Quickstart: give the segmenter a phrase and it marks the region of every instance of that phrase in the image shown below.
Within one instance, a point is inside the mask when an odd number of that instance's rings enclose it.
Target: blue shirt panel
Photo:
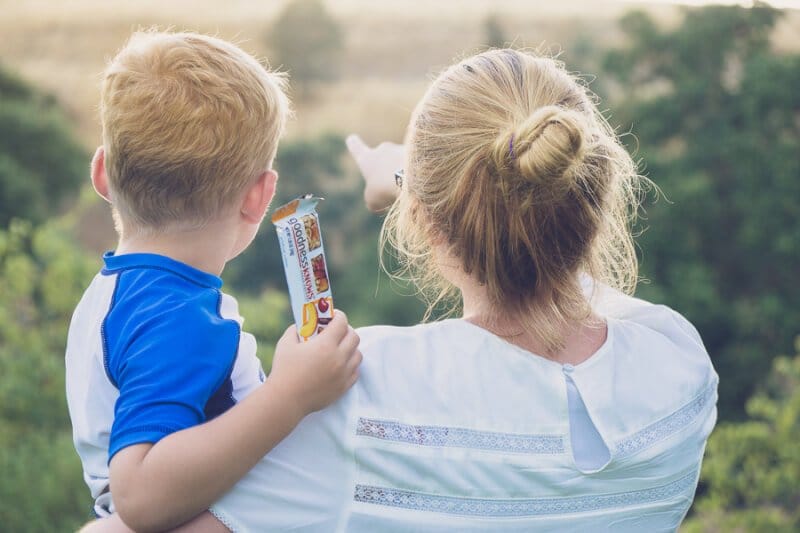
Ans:
[[[119,390],[109,444],[109,461],[121,448],[140,443],[153,443],[174,432],[200,424],[230,408],[234,403],[231,376],[239,345],[240,327],[237,321],[220,317],[222,279],[166,257],[152,254],[127,254],[118,256],[108,253],[104,257],[106,266],[101,273],[117,276],[115,294],[102,326],[105,364],[109,379]]]

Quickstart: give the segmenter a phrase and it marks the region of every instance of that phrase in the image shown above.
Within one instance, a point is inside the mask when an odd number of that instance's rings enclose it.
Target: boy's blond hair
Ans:
[[[289,109],[284,76],[267,70],[255,59],[234,45],[217,38],[191,33],[171,33],[149,31],[134,33],[124,47],[111,61],[105,71],[102,84],[101,111],[106,167],[114,207],[124,223],[126,232],[152,232],[167,229],[195,229],[220,216],[258,175],[271,166]]]

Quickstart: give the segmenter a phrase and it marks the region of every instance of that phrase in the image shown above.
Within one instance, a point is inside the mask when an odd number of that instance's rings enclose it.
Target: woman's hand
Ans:
[[[394,176],[395,172],[403,167],[405,159],[405,145],[387,142],[381,143],[374,148],[369,146],[356,134],[350,134],[346,140],[347,147],[358,166],[365,181],[364,199],[368,209],[374,212],[380,212],[386,209],[393,203],[399,192]]]

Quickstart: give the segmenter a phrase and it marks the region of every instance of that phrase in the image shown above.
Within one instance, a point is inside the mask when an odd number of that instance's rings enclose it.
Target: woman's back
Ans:
[[[466,318],[407,328],[374,327],[361,330],[363,362],[360,381],[342,401],[305,421],[216,507],[218,515],[249,530],[377,531],[659,531],[676,529],[692,502],[706,440],[715,423],[717,377],[695,329],[672,310],[630,298],[607,287],[590,296],[589,277],[632,292],[638,278],[636,253],[630,229],[647,183],[585,86],[556,61],[516,50],[488,50],[450,66],[435,79],[413,112],[406,138],[405,171],[397,173],[398,194],[385,219],[383,235],[422,294],[431,296],[431,305],[452,303]],[[577,331],[595,328],[599,316],[607,321],[607,338],[597,351],[574,349]],[[488,332],[494,330],[529,347],[541,346],[542,358]]]
[[[693,327],[676,313],[605,289],[595,300],[595,310],[608,321],[608,338],[598,352],[579,366],[561,365],[522,350],[461,319],[406,328],[374,327],[360,330],[364,360],[360,382],[342,401],[308,419],[215,507],[214,512],[235,530],[382,531],[444,531],[619,530],[648,531],[675,530],[692,502],[706,437],[714,426],[717,376]],[[589,473],[576,466],[570,430],[567,380],[571,380],[611,458]]]

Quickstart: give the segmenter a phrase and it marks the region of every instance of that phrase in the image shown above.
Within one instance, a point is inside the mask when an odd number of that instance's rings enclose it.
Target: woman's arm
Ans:
[[[384,142],[374,147],[370,147],[356,134],[352,134],[346,138],[347,147],[358,166],[365,181],[364,199],[368,209],[374,212],[381,212],[391,206],[399,191],[394,178],[395,172],[403,167],[405,159],[405,146],[396,143]]]

